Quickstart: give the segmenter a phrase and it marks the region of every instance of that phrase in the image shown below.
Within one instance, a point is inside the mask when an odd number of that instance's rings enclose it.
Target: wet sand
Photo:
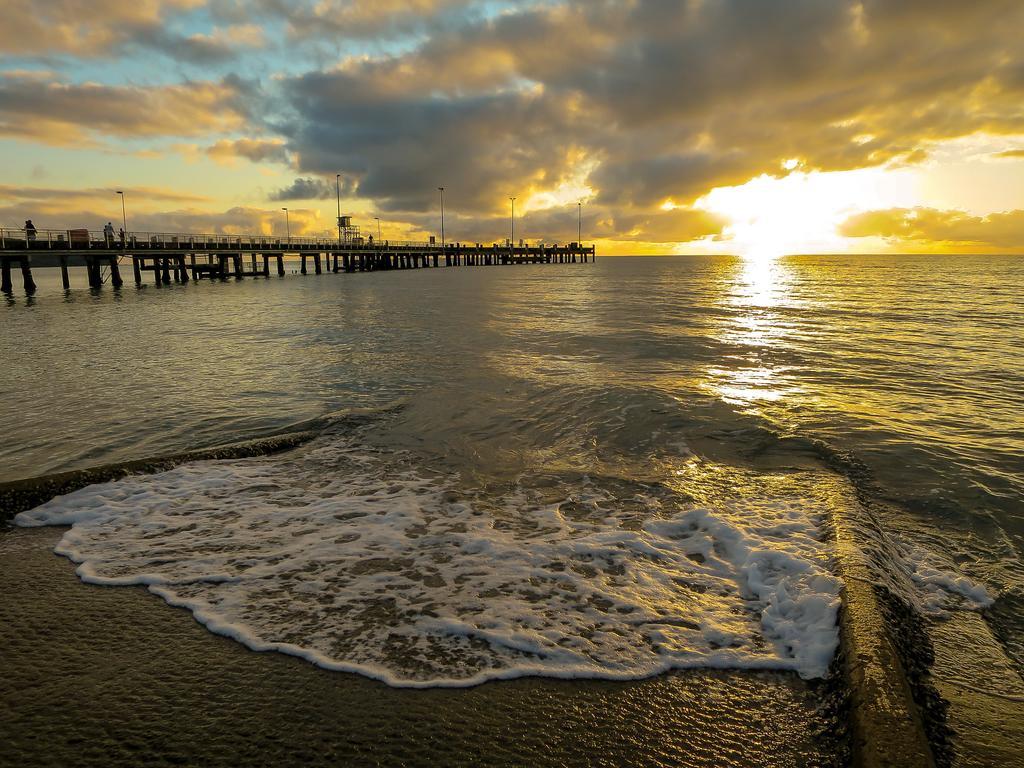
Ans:
[[[186,611],[172,608],[140,587],[98,587],[80,583],[70,562],[50,551],[64,529],[0,529],[0,746],[0,765],[213,765],[651,765],[826,766],[844,764],[846,749],[826,685],[808,685],[789,674],[693,671],[628,683],[524,679],[453,690],[397,690],[359,676],[323,671],[301,660],[274,653],[255,653],[231,640],[208,633]]]

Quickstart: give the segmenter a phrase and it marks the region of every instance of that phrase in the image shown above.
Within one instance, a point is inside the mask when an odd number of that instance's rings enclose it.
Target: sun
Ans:
[[[858,212],[878,208],[916,205],[918,200],[916,175],[908,169],[871,168],[848,171],[825,172],[792,170],[782,176],[761,175],[739,186],[715,188],[696,202],[694,206],[723,216],[731,222],[724,231],[730,250],[749,259],[769,259],[788,254],[833,252],[850,252],[857,245],[838,233],[837,226],[848,217]],[[795,160],[783,162],[783,170],[796,169]]]

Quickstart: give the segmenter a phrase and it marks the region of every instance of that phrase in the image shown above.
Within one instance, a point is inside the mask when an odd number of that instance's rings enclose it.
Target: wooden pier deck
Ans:
[[[32,265],[61,267],[64,290],[70,290],[69,266],[86,266],[89,288],[101,288],[108,280],[115,289],[124,285],[120,267],[130,264],[136,286],[144,284],[144,273],[151,272],[156,286],[190,280],[285,276],[284,257],[298,258],[301,274],[377,271],[448,267],[587,263],[596,260],[596,247],[574,242],[562,245],[490,244],[395,242],[349,241],[326,238],[282,238],[246,235],[204,235],[181,233],[129,233],[123,241],[106,239],[102,233],[83,230],[37,230],[33,238],[27,237],[23,230],[0,228],[0,292],[13,292],[12,269],[20,268],[24,290],[30,294],[37,290],[31,272]]]

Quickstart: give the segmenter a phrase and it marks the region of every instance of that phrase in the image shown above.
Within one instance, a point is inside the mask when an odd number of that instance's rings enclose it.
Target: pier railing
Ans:
[[[391,240],[378,242],[365,238],[342,240],[335,238],[299,236],[284,237],[273,235],[198,233],[126,232],[123,241],[118,231],[112,237],[101,230],[77,229],[62,230],[42,229],[27,233],[24,228],[0,227],[0,250],[53,250],[57,251],[116,250],[128,249],[132,251],[182,249],[205,251],[212,250],[262,250],[287,251],[291,248],[310,250],[318,247],[326,251],[333,249],[376,248],[423,248],[438,247],[422,241]]]
[[[563,245],[538,243],[534,245],[506,243],[483,244],[386,241],[299,236],[284,238],[266,235],[130,232],[124,234],[84,229],[48,230],[0,227],[0,292],[10,294],[13,288],[12,268],[20,268],[26,292],[31,295],[37,290],[31,272],[33,262],[49,266],[60,265],[63,289],[70,290],[69,266],[82,261],[87,269],[90,288],[101,288],[106,279],[104,270],[109,270],[110,283],[117,289],[123,285],[119,265],[124,260],[130,261],[136,285],[141,285],[143,272],[152,272],[157,286],[205,278],[219,279],[272,276],[271,261],[275,262],[277,276],[285,276],[284,260],[287,254],[300,257],[302,275],[307,274],[307,261],[312,260],[314,272],[353,272],[438,267],[591,262],[596,259],[596,246],[574,242]]]

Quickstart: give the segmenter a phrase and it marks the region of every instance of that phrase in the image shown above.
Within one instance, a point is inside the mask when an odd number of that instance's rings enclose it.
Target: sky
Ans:
[[[604,254],[721,253],[748,255],[872,252],[1024,253],[1024,4],[1017,0],[536,0],[6,0],[0,50],[0,225],[61,229],[121,222],[121,189],[130,231],[330,234],[339,207],[367,232],[392,240],[420,240],[440,233],[439,186],[443,186],[447,240],[492,243],[508,237],[513,196],[516,238],[552,243],[576,240],[577,229]]]

